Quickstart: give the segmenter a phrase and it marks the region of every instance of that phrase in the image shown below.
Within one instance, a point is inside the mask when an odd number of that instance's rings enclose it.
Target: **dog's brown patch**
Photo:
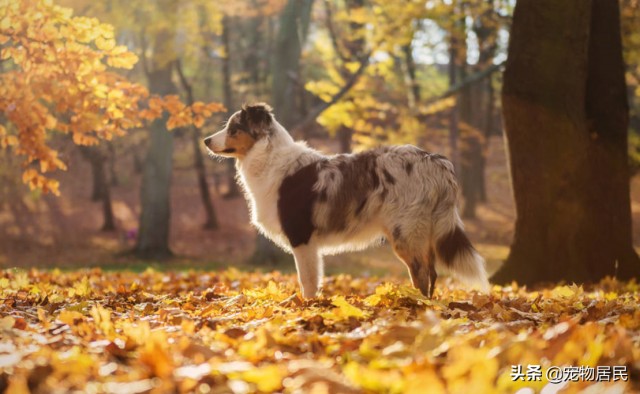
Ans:
[[[376,162],[378,156],[376,152],[370,151],[352,155],[338,155],[327,165],[337,169],[341,176],[341,183],[336,195],[330,196],[330,201],[331,206],[328,214],[326,231],[340,231],[345,229],[349,220],[350,216],[361,214],[367,204],[371,201],[369,197],[380,186],[380,180],[376,172],[377,165]]]
[[[243,126],[244,129],[257,139],[262,135],[269,133],[273,122],[272,108],[268,105],[264,103],[258,103],[251,105],[243,105],[240,115],[239,123]]]
[[[313,223],[313,207],[319,195],[313,189],[313,188],[318,179],[318,172],[317,163],[313,163],[299,169],[299,170],[285,178],[282,183],[279,190],[278,212],[283,231],[293,248],[308,243],[315,229]]]
[[[256,143],[257,139],[247,132],[243,130],[239,129],[234,133],[227,133],[225,141],[225,148],[223,152],[232,154],[239,157],[244,157]]]

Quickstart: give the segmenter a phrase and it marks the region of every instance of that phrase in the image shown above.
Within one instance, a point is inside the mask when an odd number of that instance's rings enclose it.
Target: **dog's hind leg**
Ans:
[[[293,248],[293,252],[295,260],[298,275],[298,279],[301,287],[301,291],[304,298],[311,298],[316,296],[321,287],[323,275],[323,262],[318,250],[315,246],[306,244]]]

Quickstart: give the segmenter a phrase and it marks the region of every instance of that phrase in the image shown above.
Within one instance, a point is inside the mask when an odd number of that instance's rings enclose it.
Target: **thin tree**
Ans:
[[[218,228],[218,223],[217,218],[210,194],[206,174],[206,170],[202,150],[202,141],[200,128],[192,124],[189,128],[189,134],[194,154],[194,165],[196,172],[201,199],[205,213],[205,222],[203,226],[206,229],[214,229]],[[195,101],[194,97],[192,84],[188,81],[182,69],[180,60],[178,59],[175,64],[175,67],[182,87],[185,92],[188,105],[193,105]]]

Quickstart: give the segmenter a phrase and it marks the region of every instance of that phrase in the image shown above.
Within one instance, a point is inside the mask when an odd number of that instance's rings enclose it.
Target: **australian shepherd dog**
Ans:
[[[306,298],[316,296],[321,287],[323,274],[323,255],[362,249],[385,238],[390,242],[396,254],[408,268],[413,285],[429,298],[433,295],[437,272],[452,274],[465,283],[474,284],[486,292],[489,288],[483,259],[476,251],[465,234],[457,209],[458,188],[452,163],[442,156],[408,145],[379,148],[354,154],[324,155],[301,142],[296,142],[282,125],[277,122],[268,104],[247,105],[231,116],[223,129],[203,140],[213,155],[236,158],[237,178],[243,188],[250,207],[252,223],[267,237],[294,256],[302,295]]]

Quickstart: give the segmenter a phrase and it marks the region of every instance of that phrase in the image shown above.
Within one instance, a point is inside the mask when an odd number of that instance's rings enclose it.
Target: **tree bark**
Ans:
[[[234,103],[231,82],[231,60],[230,56],[231,52],[230,41],[230,22],[228,16],[224,16],[222,26],[222,39],[225,52],[225,56],[223,59],[223,88],[224,104],[227,109],[227,115],[230,116],[234,111]],[[236,170],[233,160],[226,160],[226,170],[228,190],[224,197],[227,198],[235,198],[240,196],[240,191],[235,179]]]
[[[103,205],[103,222],[102,231],[111,231],[115,230],[115,220],[113,214],[110,190],[111,186],[107,178],[105,166],[107,162],[106,154],[102,151],[100,147],[92,146],[79,146],[82,157],[90,163],[92,170],[93,186],[92,197],[92,201],[102,201]]]
[[[528,284],[544,281],[595,281],[609,275],[627,279],[640,275],[640,261],[632,246],[629,177],[627,150],[628,107],[624,79],[618,2],[593,0],[519,0],[515,9],[502,96],[504,115],[517,215],[515,235],[510,255],[495,280],[501,282],[513,280]]]
[[[166,115],[154,121],[149,130],[149,147],[143,167],[143,172],[141,188],[141,205],[140,226],[138,240],[134,252],[138,257],[146,259],[163,259],[172,255],[169,245],[170,219],[170,194],[173,158],[173,134],[168,131],[166,124],[168,117]],[[177,90],[171,79],[174,62],[158,59],[153,64],[154,68],[148,71],[149,90],[153,94],[161,95],[176,94]],[[159,57],[173,52],[165,46],[172,46],[175,38],[175,32],[168,27],[157,34],[154,47],[154,55]],[[163,9],[177,8],[174,0],[160,2]]]
[[[109,184],[107,184],[102,198],[103,206],[103,212],[104,222],[101,231],[116,231],[115,221],[112,208],[112,203],[110,189],[111,189]]]
[[[458,113],[459,101],[458,97],[455,97],[455,102],[450,111],[449,128],[450,159],[456,169],[459,168],[458,136],[459,132],[458,127]],[[450,89],[457,85],[457,64],[458,53],[457,49],[458,43],[457,35],[454,27],[450,33],[448,76]]]
[[[103,199],[105,192],[106,185],[105,162],[104,156],[101,153],[97,147],[91,146],[80,146],[79,148],[82,156],[90,165],[92,176],[92,185],[91,200],[95,202]]]
[[[421,92],[419,83],[416,77],[416,68],[415,63],[413,57],[412,48],[412,44],[403,45],[402,50],[404,57],[405,65],[406,69],[405,76],[406,83],[409,87],[408,92],[408,99],[410,108],[414,108],[420,103],[421,99]]]
[[[291,128],[299,117],[298,110],[295,100],[295,84],[290,75],[298,75],[299,69],[299,61],[311,11],[313,0],[289,0],[285,6],[279,20],[280,24],[276,39],[276,45],[272,73],[273,80],[272,91],[273,108],[280,114],[279,121],[287,128]],[[252,263],[261,264],[289,260],[293,259],[278,248],[261,234],[257,234],[256,247],[253,255],[250,259]]]
[[[202,151],[202,145],[200,131],[195,125],[190,125],[189,129],[192,145],[194,152],[194,165],[198,182],[202,204],[205,211],[205,222],[203,226],[204,229],[218,229],[218,224],[217,217],[211,200]],[[192,106],[195,101],[192,86],[188,81],[182,70],[180,60],[177,60],[175,64],[182,87],[186,93],[188,106]]]
[[[352,149],[352,143],[353,129],[343,125],[338,129],[337,134],[339,144],[340,148],[340,153],[351,153]]]
[[[279,120],[287,129],[295,124],[299,117],[298,107],[295,98],[295,84],[290,75],[298,76],[299,70],[299,62],[313,0],[289,0],[283,10],[279,20],[280,24],[276,39],[276,45],[274,57],[272,74],[273,80],[272,92],[274,109],[280,114]]]
[[[115,144],[111,140],[107,143],[108,153],[109,151],[108,159],[110,179],[110,186],[114,186],[114,187],[119,185],[119,180],[116,168],[117,157]]]

